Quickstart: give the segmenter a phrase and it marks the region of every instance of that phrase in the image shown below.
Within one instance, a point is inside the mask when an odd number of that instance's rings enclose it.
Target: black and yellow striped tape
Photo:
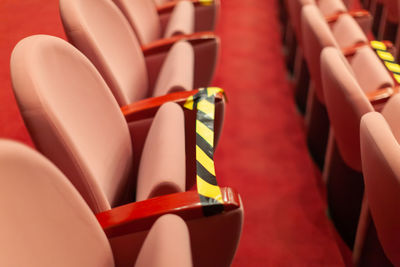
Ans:
[[[199,0],[199,3],[203,5],[208,6],[213,4],[213,0]]]
[[[189,97],[184,105],[185,108],[192,110],[197,109],[196,120],[196,152],[197,188],[205,215],[208,216],[219,213],[223,211],[222,203],[223,203],[221,190],[217,183],[214,164],[214,128],[215,106],[215,95],[224,93],[223,89],[215,87],[210,87],[206,88],[201,88],[197,94]]]
[[[400,65],[395,62],[395,58],[394,57],[388,50],[386,45],[382,42],[374,40],[370,42],[371,46],[375,51],[377,55],[383,62],[388,71],[392,74],[393,79],[395,83],[400,84]]]

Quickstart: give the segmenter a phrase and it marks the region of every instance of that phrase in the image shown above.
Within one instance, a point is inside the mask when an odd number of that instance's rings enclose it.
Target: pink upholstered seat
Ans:
[[[174,103],[167,103],[160,107],[154,118],[144,119],[145,123],[152,122],[149,132],[143,131],[137,135],[136,127],[129,127],[116,101],[99,73],[87,58],[70,44],[56,37],[38,35],[24,39],[15,47],[11,59],[11,71],[13,87],[20,110],[32,139],[39,151],[51,160],[72,182],[95,213],[106,211],[112,207],[123,208],[120,205],[131,201],[136,187],[136,200],[140,200],[165,194],[177,193],[186,191],[186,170],[191,161],[186,161],[185,146],[185,119],[181,107]],[[197,218],[186,221],[190,231],[194,265],[199,266],[228,266],[232,261],[240,238],[243,219],[243,206],[238,204],[238,208],[208,217]],[[119,262],[129,263],[134,261],[135,254],[125,248],[142,233],[135,233],[109,238],[114,251],[122,251],[118,256]],[[139,165],[138,181],[136,186],[136,175],[134,169],[135,165]],[[140,135],[145,135],[145,143],[138,144]],[[152,258],[153,262],[159,262],[158,258]],[[145,253],[149,258],[152,253]],[[144,121],[139,119],[138,125]],[[142,152],[137,154],[132,151]]]
[[[67,179],[53,164],[38,153],[29,148],[17,143],[6,140],[0,140],[0,208],[2,215],[0,232],[1,238],[0,247],[3,252],[0,257],[0,266],[36,266],[40,267],[55,266],[115,266],[113,255],[109,242],[103,230],[90,209],[76,190]],[[192,266],[189,232],[183,220],[174,215],[166,215],[159,218],[154,224],[140,250],[135,266]]]
[[[303,7],[310,4],[315,5],[318,7],[323,16],[327,16],[335,14],[339,12],[343,12],[347,10],[342,1],[334,0],[321,0],[316,2],[315,0],[289,0],[285,1],[287,9],[288,9],[289,17],[291,24],[294,28],[297,40],[302,45],[301,22],[301,13]]]
[[[361,162],[359,144],[359,125],[361,116],[366,113],[374,110],[367,97],[355,77],[350,65],[339,50],[333,47],[325,47],[321,54],[321,72],[326,106],[330,122],[330,127],[328,147],[325,156],[325,162],[323,172],[323,178],[327,188],[327,199],[328,207],[331,218],[342,237],[349,247],[352,248],[355,239],[363,193],[363,188],[361,170]],[[370,69],[366,68],[365,72],[371,74]],[[354,58],[364,56],[357,53]],[[377,64],[382,64],[378,60]],[[371,49],[367,47],[372,53]]]
[[[220,10],[220,0],[209,0],[205,1],[191,0],[177,0],[179,1],[171,0],[153,0],[157,6],[158,13],[163,29],[165,29],[172,15],[170,11],[169,5],[172,3],[176,5],[181,1],[189,1],[193,3],[194,7],[195,19],[194,28],[195,32],[204,31],[214,31],[217,23]]]
[[[320,54],[323,48],[331,46],[339,48],[344,48],[359,43],[367,43],[368,41],[358,24],[349,15],[344,14],[339,17],[334,24],[328,25],[318,8],[314,5],[303,6],[302,14],[303,53],[310,73],[310,89],[308,93],[307,104],[305,119],[307,130],[307,139],[310,151],[319,166],[323,167],[328,136],[329,128],[329,121],[324,104],[325,100],[324,98],[320,70]]]
[[[347,244],[352,247],[354,240],[359,216],[363,193],[363,189],[359,135],[360,120],[363,115],[375,110],[365,94],[383,87],[392,86],[393,82],[384,66],[369,45],[357,50],[351,59],[351,66],[339,49],[332,47],[328,47],[323,50],[321,56],[321,72],[326,106],[331,126],[328,148],[325,158],[323,177],[327,185],[328,204],[332,218]]]
[[[399,251],[400,241],[400,186],[399,182],[400,176],[400,149],[399,145],[400,131],[399,115],[400,109],[400,95],[393,96],[384,108],[381,114],[374,112],[369,113],[362,117],[360,129],[362,165],[364,176],[366,199],[377,233],[379,240],[386,255],[395,266],[400,265],[400,255]]]
[[[338,49],[331,47],[327,47],[322,51],[321,58],[321,71],[324,93],[326,101],[326,105],[331,124],[338,147],[343,160],[354,170],[361,171],[361,162],[359,146],[359,125],[362,115],[374,110],[367,97],[355,77],[350,65]],[[372,76],[372,74],[367,67],[364,72]],[[356,54],[355,57],[361,57]]]
[[[132,168],[133,162],[141,160],[133,155],[131,137],[127,124],[116,102],[104,81],[94,67],[84,55],[63,40],[49,36],[39,35],[24,39],[16,47],[11,58],[11,71],[14,90],[20,109],[32,138],[38,149],[60,168],[82,195],[95,213],[107,210],[123,202],[127,194],[132,196],[133,192],[126,191],[136,178]],[[146,173],[146,177],[138,176],[137,195],[144,199],[156,195],[152,192],[171,193],[185,191],[185,138],[183,110],[177,104],[167,103],[158,111],[148,135],[147,142],[156,144],[143,151],[144,156],[140,162],[140,169],[151,168],[154,175]],[[160,156],[160,161],[155,163],[153,159]],[[168,136],[168,139],[160,139],[160,136]]]
[[[350,63],[352,67],[353,72],[356,78],[362,89],[365,93],[369,93],[378,89],[386,87],[391,87],[395,85],[392,78],[388,71],[376,54],[371,48],[367,47],[362,48],[358,49],[356,54],[351,58]]]
[[[360,42],[367,42],[367,38],[363,33],[361,29],[351,17],[345,14],[339,17],[336,23],[330,27],[329,27],[318,8],[313,5],[306,5],[302,11],[302,31],[303,37],[304,53],[309,69],[311,78],[314,85],[315,91],[319,101],[324,103],[323,93],[320,74],[320,54],[323,48],[330,46],[341,48],[345,48]]]
[[[156,6],[153,0],[130,1],[128,0],[113,0],[128,20],[135,32],[141,44],[148,44],[161,38],[170,37],[177,34],[190,34],[194,32],[194,26],[195,20],[193,3],[190,1],[181,1],[177,4],[172,13],[166,26],[165,32],[162,29],[160,19],[158,16]]]
[[[194,55],[192,46],[185,42],[178,42],[172,47],[159,72],[158,77],[165,77],[157,79],[157,74],[154,81],[150,78],[143,53],[131,27],[115,4],[107,0],[60,0],[60,9],[64,27],[69,40],[90,59],[104,78],[120,106],[123,106],[147,97],[163,94],[173,91],[193,89],[194,65]],[[138,3],[143,1],[132,1]]]

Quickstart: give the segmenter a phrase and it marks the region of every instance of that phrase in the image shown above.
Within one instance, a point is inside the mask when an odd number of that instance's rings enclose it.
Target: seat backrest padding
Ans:
[[[6,140],[0,140],[0,208],[2,216],[0,222],[0,248],[2,252],[0,258],[0,266],[27,266],[38,267],[63,266],[67,267],[72,266],[114,266],[111,248],[105,235],[94,215],[77,191],[73,187],[66,177],[50,162],[38,153],[21,144]]]

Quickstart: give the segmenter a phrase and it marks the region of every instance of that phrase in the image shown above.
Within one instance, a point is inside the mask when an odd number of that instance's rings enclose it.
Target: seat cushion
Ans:
[[[194,54],[193,47],[187,42],[182,41],[177,43],[172,47],[167,56],[160,71],[153,93],[153,96],[160,96],[175,91],[193,90],[194,69]]]
[[[189,233],[188,229],[184,221],[179,216],[168,214],[161,217],[155,222],[147,236],[138,256],[135,267],[146,267],[150,266],[155,267],[169,266],[180,267],[186,267],[193,266]]]
[[[76,266],[109,267],[114,266],[113,255],[108,240],[94,215],[77,191],[68,180],[51,162],[35,151],[21,144],[6,140],[0,140],[0,208],[1,212],[0,231],[1,240],[0,245],[0,266],[22,266],[43,267],[58,266],[63,267]]]
[[[175,7],[168,22],[164,35],[165,38],[171,37],[171,36],[179,34],[190,34],[194,32],[195,16],[195,10],[192,1],[180,1]]]
[[[143,150],[139,168],[136,199],[138,201],[153,197],[160,195],[185,191],[186,177],[185,137],[185,130],[183,110],[180,106],[174,103],[166,103],[160,107],[154,119],[151,127],[147,136]]]

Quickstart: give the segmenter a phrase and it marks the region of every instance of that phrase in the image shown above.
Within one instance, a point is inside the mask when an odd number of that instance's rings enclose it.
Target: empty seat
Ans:
[[[11,71],[13,87],[18,104],[28,130],[38,150],[51,160],[71,181],[81,194],[96,215],[107,213],[112,208],[126,211],[121,214],[116,212],[119,219],[143,213],[150,207],[138,204],[141,208],[135,208],[135,203],[127,203],[135,200],[151,201],[146,199],[173,193],[186,195],[186,168],[195,158],[186,159],[185,146],[185,120],[182,108],[174,103],[167,103],[161,106],[154,118],[150,116],[146,119],[146,123],[152,122],[149,132],[140,128],[129,128],[125,119],[118,105],[100,74],[86,57],[71,45],[59,38],[42,35],[25,38],[15,47],[11,59]],[[192,251],[195,266],[228,266],[232,260],[239,242],[243,219],[243,209],[238,195],[231,192],[228,198],[223,198],[221,205],[228,204],[229,210],[207,217],[202,216],[200,198],[194,190],[195,207],[197,211],[189,213],[187,223],[190,230]],[[122,262],[132,262],[135,255],[125,249],[127,242],[137,238],[138,233],[113,236],[111,240],[113,251],[121,251]],[[146,137],[143,145],[136,138],[136,130]],[[177,206],[172,212],[176,212],[193,206]],[[137,177],[133,168],[135,164],[140,165]],[[228,201],[234,195],[236,205]],[[159,203],[151,207],[165,207]],[[176,203],[168,198],[167,204]],[[143,146],[143,150],[137,150],[137,146]],[[190,177],[195,177],[196,173],[191,173]]]
[[[115,266],[115,262],[109,241],[96,218],[82,198],[68,180],[53,164],[38,153],[23,145],[3,139],[0,143],[0,192],[2,218],[1,225],[1,239],[0,246],[3,252],[0,261],[0,266]],[[132,252],[139,255],[134,266],[193,266],[191,254],[189,233],[187,227],[182,219],[175,215],[164,215],[155,222],[139,252],[134,252],[136,239],[127,245]]]
[[[134,194],[126,191],[135,179],[132,166],[134,161],[140,161],[133,156],[132,143],[128,126],[117,104],[100,75],[86,57],[73,47],[59,38],[39,35],[26,38],[17,45],[11,58],[11,68],[13,87],[20,109],[32,138],[39,150],[58,166],[72,182],[88,203],[94,212],[100,212],[120,204],[127,194]],[[158,146],[143,151],[143,157],[140,162],[139,173],[145,172],[147,177],[139,178],[136,189],[137,201],[153,196],[151,192],[161,192],[164,187],[169,193],[185,191],[185,143],[183,110],[175,103],[167,103],[158,111],[148,135],[148,143],[157,142]],[[165,156],[155,164],[153,160],[161,156]],[[146,172],[144,168],[151,168],[151,173]]]
[[[310,0],[295,0],[293,1],[285,1],[288,11],[289,17],[291,24],[294,29],[298,43],[301,45],[302,44],[301,23],[301,16],[302,8],[307,5],[311,4],[316,5],[324,17],[325,16],[332,15],[339,12],[343,12],[347,11],[347,10],[342,1],[334,0],[324,0],[320,1]]]
[[[220,0],[188,0],[193,3],[195,10],[195,31],[214,31],[217,23],[220,10]],[[174,7],[181,1],[188,1],[186,0],[181,0],[177,1],[169,0],[153,0],[157,6],[157,10],[162,24],[162,28],[165,28],[169,20]]]
[[[358,43],[367,43],[367,39],[359,26],[352,17],[346,14],[340,16],[334,24],[329,26],[317,7],[313,5],[308,5],[302,8],[302,24],[303,46],[304,54],[310,74],[311,79],[305,120],[306,120],[308,142],[310,150],[318,165],[322,167],[325,155],[326,145],[328,137],[329,122],[324,105],[324,98],[320,70],[320,54],[323,48],[331,46],[341,48],[348,47]]]
[[[374,110],[365,93],[360,86],[351,67],[338,48],[328,47],[321,52],[321,72],[326,106],[331,124],[328,148],[326,155],[323,175],[327,186],[327,192],[329,212],[337,229],[350,248],[353,246],[357,228],[363,194],[363,182],[361,173],[361,162],[359,144],[359,128],[361,116],[366,113]],[[365,57],[364,53],[374,53],[369,47],[365,47],[365,52],[357,51],[358,53],[352,59],[357,62],[359,57]],[[373,75],[372,70],[367,68],[364,70],[366,75]],[[377,58],[376,59],[383,69],[384,68]]]
[[[195,16],[194,11],[194,4],[190,1],[179,1],[174,8],[164,31],[161,26],[161,22],[157,10],[155,3],[151,0],[132,1],[126,0],[113,0],[116,5],[120,8],[134,30],[141,44],[148,44],[162,38],[167,38],[179,34],[190,34],[194,32]]]
[[[122,106],[147,97],[158,96],[171,92],[186,90],[191,90],[195,87],[208,86],[215,68],[215,54],[201,51],[203,59],[208,57],[213,64],[208,64],[208,68],[204,70],[198,67],[202,65],[195,58],[192,46],[186,42],[179,42],[174,44],[165,56],[159,56],[155,62],[149,63],[144,56],[138,41],[131,27],[119,9],[112,1],[104,0],[92,0],[88,1],[76,0],[60,0],[60,7],[61,15],[65,31],[71,43],[87,56],[101,73],[118,102]],[[197,78],[201,76],[206,78]]]
[[[379,241],[383,249],[385,254],[394,266],[400,265],[400,254],[398,248],[400,244],[400,187],[399,183],[400,175],[400,149],[399,145],[400,131],[399,117],[400,107],[400,96],[396,95],[390,99],[382,111],[382,113],[372,112],[363,116],[360,128],[362,165],[364,176],[366,203],[374,223]],[[358,262],[363,261],[361,259],[374,251],[367,251],[368,246],[360,247]],[[367,226],[364,226],[358,234],[363,235],[363,240],[368,240],[369,235],[365,238]],[[360,220],[360,224],[365,223]],[[362,245],[361,241],[358,245]]]

